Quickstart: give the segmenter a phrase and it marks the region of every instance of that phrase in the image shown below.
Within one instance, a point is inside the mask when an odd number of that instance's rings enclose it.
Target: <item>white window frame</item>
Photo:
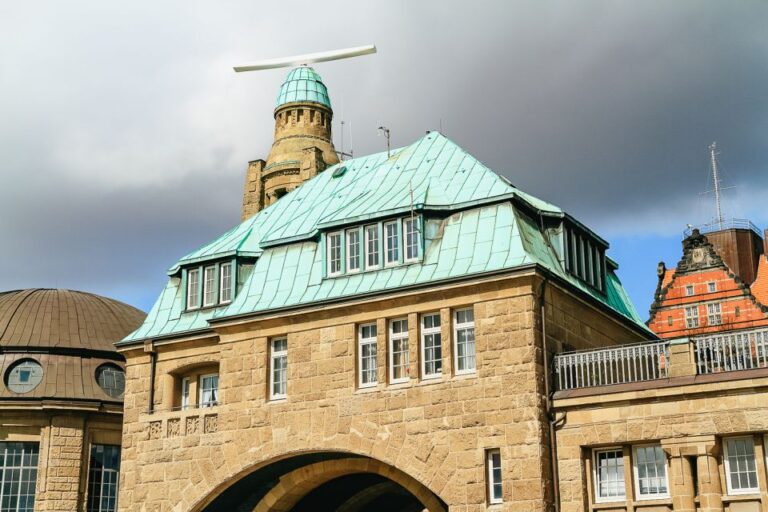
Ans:
[[[593,451],[592,465],[594,493],[595,503],[621,502],[626,501],[627,491],[627,486],[624,468],[624,458],[623,447],[619,446],[613,446],[615,447],[610,447],[595,449]],[[624,483],[624,491],[623,495],[603,497],[600,494],[600,481],[598,477],[599,473],[598,460],[598,454],[605,452],[618,452],[621,454],[622,468],[622,473],[621,477]]]
[[[486,465],[487,487],[488,504],[498,504],[503,503],[503,467],[501,459],[500,448],[486,450]],[[493,459],[494,455],[498,456],[498,470],[502,473],[500,481],[496,482],[494,475],[494,470],[495,468]],[[501,496],[497,497],[495,495],[494,489],[497,485],[501,492]]]
[[[723,453],[723,458],[728,495],[759,494],[760,490],[759,473],[757,469],[757,460],[754,440],[753,436],[735,436],[733,437],[726,437],[722,439]],[[755,478],[757,486],[748,488],[736,489],[733,488],[731,482],[731,466],[728,447],[729,441],[739,441],[741,440],[748,440],[752,446],[752,453]]]
[[[355,228],[346,231],[345,241],[346,245],[347,271],[349,273],[356,273],[361,271],[361,254],[363,246],[359,229]],[[352,245],[352,235],[356,236],[357,242],[356,244],[357,248],[357,253],[355,257],[353,257]],[[353,268],[352,262],[357,266]]]
[[[191,377],[184,377],[181,381],[181,397],[180,406],[181,410],[185,410],[190,408],[190,400],[189,402],[190,395]]]
[[[700,327],[700,321],[699,317],[698,304],[697,305],[685,306],[684,312],[685,318],[686,328],[691,329]],[[695,312],[695,314],[688,315],[691,312]]]
[[[203,307],[209,307],[216,304],[216,265],[210,265],[203,268]],[[208,299],[209,292],[211,296],[210,301]],[[210,279],[208,278],[210,273]]]
[[[715,281],[711,281],[707,283],[709,293],[715,293],[717,290],[716,283]]]
[[[389,267],[397,265],[400,263],[400,245],[399,222],[396,220],[383,223],[384,255],[384,263],[385,267]],[[389,227],[394,227],[394,240],[395,244],[394,249],[395,260],[390,260],[390,256],[389,241],[390,237],[387,232]]]
[[[341,275],[343,271],[343,261],[342,248],[343,240],[342,231],[338,231],[334,232],[331,232],[326,235],[326,251],[327,273],[329,277]],[[338,236],[338,270],[333,271],[333,249],[332,240]]]
[[[403,262],[411,262],[418,261],[420,256],[419,217],[405,217],[402,222],[403,255]],[[412,244],[414,248],[414,256],[408,258],[408,251]],[[409,243],[409,236],[412,236],[413,240],[413,244]],[[411,224],[413,231],[408,230],[408,224]]]
[[[270,400],[281,400],[287,398],[288,366],[288,352],[287,337],[278,337],[269,340],[270,348],[269,384],[269,392]],[[284,361],[285,361],[284,373],[285,391],[284,393],[275,393],[275,370],[277,361]],[[276,350],[275,346],[277,341],[285,341],[285,349]]]
[[[707,319],[708,325],[712,326],[721,325],[722,323],[722,312],[721,303],[717,302],[713,303],[707,303]]]
[[[381,268],[381,241],[379,235],[379,224],[373,224],[364,226],[364,261],[366,270],[371,270]],[[370,251],[372,239],[369,234],[372,229],[376,236],[375,240],[373,240],[375,252]],[[370,263],[370,257],[375,256],[376,261],[375,265]]]
[[[228,262],[220,264],[219,275],[219,304],[229,304],[232,300],[233,291],[232,280],[232,262]],[[225,268],[229,272],[225,279]],[[225,286],[225,281],[228,281],[228,286]],[[225,300],[225,291],[228,296]]]
[[[695,294],[695,290],[694,285],[686,285],[685,290],[685,296],[692,296]]]
[[[199,376],[198,383],[199,388],[198,393],[198,406],[201,408],[211,407],[215,406],[219,404],[218,396],[219,392],[219,373],[210,373],[208,374],[204,374]],[[216,400],[209,402],[204,402],[203,397],[204,389],[203,385],[205,378],[217,377],[217,381],[216,388],[211,388],[215,390]]]
[[[408,323],[408,317],[403,317],[390,320],[388,332],[389,336],[389,375],[390,383],[399,383],[408,382],[410,378],[410,345]],[[405,350],[399,352],[403,357],[404,364],[403,365],[405,377],[395,378],[395,369],[394,360],[395,352],[394,347],[395,341],[402,341],[405,340]],[[395,333],[393,327],[395,322],[405,322],[405,332]]]
[[[437,312],[425,313],[420,316],[420,329],[421,333],[420,338],[420,355],[421,375],[423,380],[441,378],[443,373],[442,364],[442,360],[444,340],[442,338],[442,319],[439,311]],[[427,373],[426,366],[426,348],[425,344],[426,336],[435,334],[439,335],[440,339],[440,358],[433,359],[434,362],[440,361],[440,371],[432,373]],[[436,327],[425,328],[425,318],[435,315],[440,321],[440,325]]]
[[[198,309],[200,306],[200,297],[199,293],[200,275],[200,268],[194,268],[187,271],[187,310]],[[193,274],[195,278],[193,282],[192,278]],[[190,300],[194,298],[194,302]],[[194,281],[194,287],[192,286]]]
[[[457,375],[476,373],[477,365],[477,351],[475,331],[474,312],[473,307],[454,310],[452,315],[453,325],[453,337],[454,367]],[[474,363],[472,367],[461,369],[459,363],[459,332],[467,329],[471,329],[473,334],[472,338],[473,354]],[[459,323],[458,319],[459,313],[470,312],[472,315],[472,320],[467,322]],[[470,358],[466,354],[464,358]]]
[[[669,462],[660,444],[643,444],[632,446],[632,465],[634,484],[637,491],[637,500],[644,500],[665,499],[670,498],[669,465]],[[648,494],[643,494],[641,490],[638,466],[638,459],[637,452],[639,448],[659,448],[664,458],[664,478],[666,481],[666,493]]]
[[[365,388],[376,387],[378,384],[378,348],[377,344],[378,336],[378,330],[376,322],[372,323],[360,324],[358,327],[358,384],[359,388]],[[375,350],[373,357],[374,367],[373,375],[374,381],[364,382],[363,355],[363,349],[365,345],[373,346]],[[371,337],[363,338],[363,331],[364,327],[374,327],[376,334]]]

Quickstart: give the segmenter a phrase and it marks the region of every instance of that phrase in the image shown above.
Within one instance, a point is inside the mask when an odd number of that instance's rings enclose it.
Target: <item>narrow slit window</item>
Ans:
[[[232,263],[224,263],[220,265],[220,282],[219,301],[223,304],[231,302],[232,298]]]
[[[355,229],[346,231],[347,253],[347,268],[348,272],[356,272],[360,270],[360,235],[359,230]]]
[[[454,311],[455,362],[457,373],[471,373],[475,371],[476,367],[476,351],[473,309],[469,308],[460,310]]]
[[[271,354],[270,357],[271,362],[270,369],[270,399],[282,399],[287,397],[287,375],[288,355],[287,338],[277,338],[271,340],[270,349]]]
[[[398,222],[389,222],[384,224],[385,237],[386,243],[386,265],[392,265],[399,263],[399,243]]]
[[[407,318],[403,318],[390,321],[390,341],[389,345],[390,361],[390,382],[394,383],[405,382],[409,379],[409,372],[410,368],[409,353],[408,324]]]
[[[421,321],[421,369],[423,378],[432,378],[439,377],[442,373],[442,351],[441,328],[441,319],[439,313],[423,314]]]
[[[328,273],[329,276],[337,275],[341,273],[341,235],[340,231],[335,233],[329,233],[327,236],[327,251]]]
[[[371,269],[378,268],[380,264],[379,257],[379,246],[378,225],[370,225],[365,227],[366,263],[366,268]]]
[[[502,472],[500,449],[491,449],[486,452],[487,480],[487,488],[489,503],[494,504],[503,503]]]
[[[362,325],[359,328],[359,345],[358,349],[359,365],[359,385],[361,388],[374,386],[378,383],[377,372],[377,325],[374,323],[370,324]]]
[[[200,272],[198,268],[188,270],[187,275],[187,309],[194,309],[200,307],[200,298],[198,293],[199,287],[199,282]]]
[[[204,307],[210,306],[215,304],[216,294],[215,284],[216,276],[216,266],[209,266],[204,268],[204,279],[203,302]]]

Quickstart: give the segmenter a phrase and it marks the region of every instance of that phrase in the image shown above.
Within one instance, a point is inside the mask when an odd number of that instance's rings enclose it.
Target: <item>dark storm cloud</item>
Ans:
[[[676,233],[688,222],[704,222],[712,213],[699,194],[707,188],[707,144],[717,139],[730,185],[730,212],[768,222],[762,203],[767,190],[768,66],[768,5],[764,2],[439,2],[339,2],[143,3],[0,4],[0,289],[28,286],[58,286],[92,290],[147,307],[165,281],[164,272],[177,258],[237,223],[244,167],[249,159],[265,156],[271,142],[273,100],[286,70],[234,75],[231,65],[258,59],[375,42],[378,55],[316,66],[330,89],[336,115],[336,144],[340,143],[338,120],[346,119],[345,148],[359,155],[385,148],[375,128],[383,123],[391,128],[394,145],[406,145],[429,129],[439,129],[523,189],[564,207],[606,235]]]

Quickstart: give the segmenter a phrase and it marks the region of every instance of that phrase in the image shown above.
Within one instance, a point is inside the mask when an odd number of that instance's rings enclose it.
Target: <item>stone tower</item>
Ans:
[[[333,113],[327,90],[321,78],[311,67],[301,66],[290,71],[280,89],[274,114],[275,122],[274,141],[266,161],[259,159],[250,162],[247,170],[243,197],[242,220],[246,219],[278,199],[339,160],[332,142],[331,126]]]

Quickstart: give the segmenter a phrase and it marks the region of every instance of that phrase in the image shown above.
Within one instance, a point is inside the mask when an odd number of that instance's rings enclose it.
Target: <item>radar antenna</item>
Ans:
[[[305,66],[313,63],[324,62],[366,55],[376,53],[376,45],[367,45],[364,46],[306,54],[288,57],[263,60],[248,65],[236,66],[233,68],[235,72],[241,72],[254,71],[286,67]]]

